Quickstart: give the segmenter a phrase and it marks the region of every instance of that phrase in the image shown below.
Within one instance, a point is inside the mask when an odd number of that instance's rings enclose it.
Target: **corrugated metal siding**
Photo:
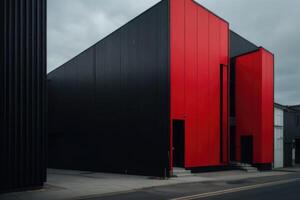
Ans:
[[[4,27],[1,37],[1,46],[3,59],[1,65],[1,132],[0,131],[1,140],[0,191],[4,191],[22,188],[35,187],[41,186],[45,180],[46,176],[45,119],[45,107],[46,47],[46,0],[2,0],[1,8],[0,12],[3,16],[4,23],[1,23]]]
[[[169,10],[168,1],[164,0],[148,10],[96,44],[59,68],[49,74],[49,166],[56,168],[103,171],[161,176],[169,175],[168,155],[169,147],[169,125],[170,121],[169,106]]]

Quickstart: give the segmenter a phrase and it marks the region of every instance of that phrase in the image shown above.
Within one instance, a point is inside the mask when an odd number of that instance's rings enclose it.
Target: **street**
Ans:
[[[239,199],[248,200],[254,200],[252,199],[261,200],[266,200],[270,199],[275,200],[283,200],[281,199],[290,200],[299,200],[300,196],[300,192],[299,190],[300,186],[300,182],[299,180],[297,181],[283,184],[267,187],[258,188],[250,190],[248,190],[240,192],[236,192],[225,194],[218,196],[214,196],[206,198],[204,199],[210,200],[241,200]],[[197,199],[202,199],[204,198],[194,198]]]
[[[280,179],[272,177],[264,178],[257,178],[244,180],[221,182],[223,181],[215,182],[185,184],[181,184],[170,186],[157,187],[139,190],[138,191],[118,194],[92,198],[86,198],[89,200],[136,200],[140,199],[147,200],[161,200],[165,199],[178,200],[195,200],[199,199],[214,200],[254,200],[252,199],[261,200],[271,199],[274,200],[300,200],[300,173],[296,173],[290,175],[284,176]]]

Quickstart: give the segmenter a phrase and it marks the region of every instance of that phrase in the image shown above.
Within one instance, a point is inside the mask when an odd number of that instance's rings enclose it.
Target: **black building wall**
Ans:
[[[258,46],[257,46],[251,42],[241,36],[233,31],[230,31],[230,57],[233,58],[249,52],[256,51],[258,48]]]
[[[0,5],[1,24],[0,31],[1,36],[0,51],[1,60],[0,71],[0,110],[0,192],[24,188],[38,187],[43,185],[46,177],[46,170],[45,157],[46,153],[45,142],[45,105],[46,61],[46,0],[1,0]]]
[[[292,166],[292,151],[295,144],[293,143],[295,139],[300,139],[300,111],[295,108],[286,108],[284,111],[284,166]]]
[[[169,176],[169,128],[170,124],[169,63],[169,1],[165,0],[159,3],[127,24],[48,75],[49,95],[49,168],[60,168],[150,175],[159,176]]]

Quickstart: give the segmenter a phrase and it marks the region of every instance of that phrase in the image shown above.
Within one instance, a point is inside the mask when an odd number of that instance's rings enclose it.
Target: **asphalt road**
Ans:
[[[289,175],[278,177],[268,177],[235,181],[223,182],[213,182],[197,183],[183,184],[151,188],[130,192],[99,197],[91,198],[86,198],[89,200],[163,200],[167,199],[180,200],[191,200],[195,199],[216,200],[257,200],[300,200],[300,173],[294,173]]]
[[[223,194],[219,196],[213,196],[206,198],[194,198],[196,199],[217,200],[255,200],[299,200],[300,198],[300,180],[297,181],[283,184],[267,187],[258,188],[251,190],[246,190],[246,191]]]

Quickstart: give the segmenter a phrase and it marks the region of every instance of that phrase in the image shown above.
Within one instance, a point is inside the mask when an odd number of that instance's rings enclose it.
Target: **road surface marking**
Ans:
[[[300,178],[294,178],[296,179],[285,180],[259,184],[254,185],[246,186],[235,188],[223,190],[213,192],[203,193],[200,194],[187,196],[176,198],[170,199],[173,200],[193,200],[197,199],[210,197],[214,196],[218,196],[224,194],[232,193],[249,190],[264,187],[278,185],[292,182],[299,181],[300,179]]]

